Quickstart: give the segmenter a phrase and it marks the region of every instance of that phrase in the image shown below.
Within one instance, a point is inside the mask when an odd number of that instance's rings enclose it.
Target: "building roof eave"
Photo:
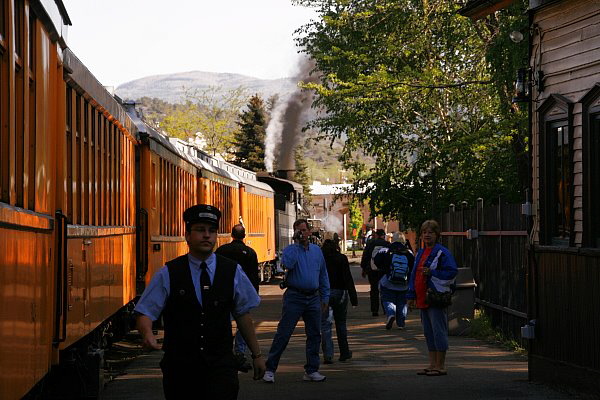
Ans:
[[[459,14],[470,18],[473,20],[477,20],[483,18],[492,13],[499,10],[507,7],[515,1],[513,0],[470,0],[465,6],[458,10]]]

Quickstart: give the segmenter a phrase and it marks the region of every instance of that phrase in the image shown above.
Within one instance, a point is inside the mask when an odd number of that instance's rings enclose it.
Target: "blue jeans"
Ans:
[[[397,327],[404,327],[407,312],[406,297],[406,291],[393,290],[382,286],[380,288],[382,304],[387,317],[395,316]]]
[[[347,328],[346,321],[348,301],[348,295],[346,290],[338,289],[330,289],[330,299],[329,304],[333,314],[333,318],[335,322],[336,332],[338,344],[341,356],[348,356],[350,352],[347,337]],[[333,359],[334,351],[332,332],[332,322],[329,316],[329,312],[322,315],[321,325],[322,341],[322,347],[324,358]]]
[[[266,370],[275,372],[277,368],[282,354],[287,346],[299,319],[302,317],[305,324],[305,330],[307,338],[306,343],[306,363],[303,367],[308,374],[318,371],[320,362],[319,355],[319,345],[321,341],[320,327],[321,317],[321,309],[320,311],[321,300],[319,295],[307,296],[294,291],[291,289],[287,289],[283,297],[282,315],[278,325],[277,330],[271,346],[266,364]]]
[[[445,352],[448,348],[448,324],[446,308],[429,307],[425,309],[421,309],[421,320],[429,352],[430,351],[440,351]]]

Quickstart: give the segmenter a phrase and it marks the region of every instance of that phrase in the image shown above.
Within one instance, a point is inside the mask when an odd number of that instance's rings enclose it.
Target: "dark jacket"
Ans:
[[[338,252],[324,254],[324,256],[329,277],[330,289],[334,289],[347,290],[351,304],[354,306],[358,306],[358,299],[356,290],[349,264],[348,259],[345,255]]]
[[[382,239],[378,238],[379,239],[374,239],[369,242],[366,247],[362,255],[361,262],[361,267],[364,271],[368,272],[372,270],[371,265],[372,254],[375,247],[379,246],[388,248],[390,247],[390,243]]]
[[[259,268],[257,254],[253,249],[245,244],[242,240],[235,239],[231,242],[223,245],[218,248],[214,253],[221,255],[237,262],[242,268],[257,292],[258,294],[260,281],[259,278]]]
[[[188,257],[185,255],[167,262],[170,282],[170,293],[163,314],[165,333],[163,347],[167,363],[194,363],[201,367],[212,367],[217,366],[234,367],[232,353],[231,314],[233,307],[234,279],[237,268],[236,262],[217,255],[217,267],[212,284],[203,305],[197,299],[189,267]]]

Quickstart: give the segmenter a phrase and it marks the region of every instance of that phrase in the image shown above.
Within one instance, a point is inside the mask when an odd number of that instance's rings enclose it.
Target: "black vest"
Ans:
[[[231,314],[233,310],[234,278],[237,266],[235,262],[224,257],[217,255],[215,276],[208,294],[208,301],[203,299],[204,306],[200,305],[194,289],[187,254],[166,263],[168,269],[170,281],[170,293],[163,311],[164,329],[164,336],[163,349],[167,358],[184,362],[191,362],[198,366],[203,366],[207,367],[219,365],[225,366],[233,365]]]

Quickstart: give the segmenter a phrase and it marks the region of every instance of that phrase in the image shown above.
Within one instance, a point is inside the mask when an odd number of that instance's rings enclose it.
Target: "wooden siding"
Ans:
[[[531,372],[534,378],[553,381],[571,385],[570,380],[578,381],[579,385],[591,384],[591,380],[586,379],[579,383],[580,374],[590,374],[600,380],[600,295],[600,252],[588,254],[574,250],[568,253],[559,248],[541,248],[536,249],[535,261],[532,267],[533,301],[535,305],[532,316],[536,321],[536,339],[531,341],[530,354]],[[594,391],[597,387],[592,386],[584,389]]]
[[[540,116],[536,109],[552,94],[560,94],[573,103],[573,124],[571,128],[573,133],[572,154],[574,194],[572,207],[574,220],[573,228],[574,242],[575,246],[581,246],[583,239],[583,221],[584,215],[582,186],[584,181],[582,160],[583,156],[582,129],[582,107],[579,101],[595,84],[600,82],[600,4],[596,1],[563,1],[541,9],[534,14],[534,34],[532,38],[532,56],[530,62],[533,72],[544,71],[544,91],[539,94],[537,85],[533,87],[534,111],[532,120],[533,198],[539,213],[540,189]],[[539,231],[536,231],[534,236],[536,243],[540,241]]]

